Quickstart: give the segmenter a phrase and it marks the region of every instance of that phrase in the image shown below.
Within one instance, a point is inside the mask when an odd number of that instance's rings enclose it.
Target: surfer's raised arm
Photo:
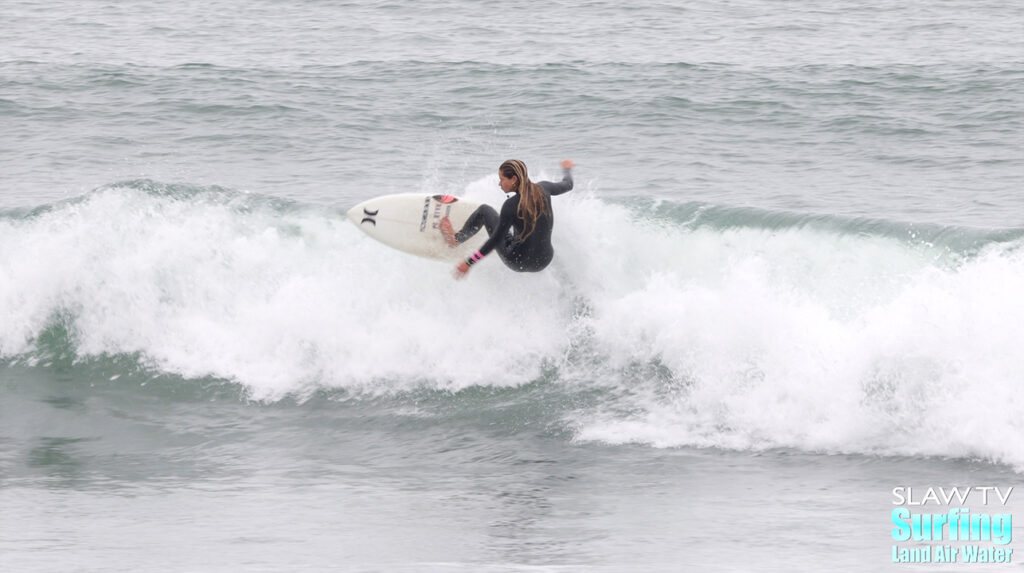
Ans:
[[[553,211],[551,205],[551,196],[563,194],[573,188],[572,170],[574,163],[567,159],[562,161],[563,179],[559,182],[544,181],[537,183],[530,181],[526,166],[522,161],[513,159],[503,162],[499,168],[499,185],[504,193],[513,193],[502,206],[501,214],[489,205],[482,205],[469,217],[461,230],[456,233],[447,218],[441,221],[442,233],[450,246],[454,246],[470,238],[482,228],[486,228],[490,237],[482,248],[457,266],[453,274],[458,279],[464,278],[471,266],[479,262],[492,250],[497,252],[507,267],[519,272],[537,272],[547,267],[554,255],[550,239],[553,226]]]
[[[573,189],[573,180],[571,170],[575,163],[567,159],[562,161],[563,175],[562,181],[558,182],[539,182],[551,196],[557,196]]]

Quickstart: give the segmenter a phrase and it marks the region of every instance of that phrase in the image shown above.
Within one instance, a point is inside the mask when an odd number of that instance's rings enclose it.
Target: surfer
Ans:
[[[455,232],[449,219],[445,216],[440,223],[440,229],[448,245],[454,247],[472,237],[482,228],[486,228],[489,238],[478,251],[457,266],[453,274],[456,279],[463,279],[472,265],[480,261],[495,249],[502,260],[510,269],[520,272],[537,272],[543,270],[552,260],[554,251],[550,241],[553,224],[553,215],[550,197],[564,193],[574,188],[571,170],[574,164],[571,160],[562,160],[564,177],[560,182],[543,181],[535,183],[529,180],[526,166],[522,161],[513,159],[503,162],[499,168],[499,185],[504,193],[513,193],[502,205],[500,213],[488,205],[482,205],[469,217],[461,230]]]

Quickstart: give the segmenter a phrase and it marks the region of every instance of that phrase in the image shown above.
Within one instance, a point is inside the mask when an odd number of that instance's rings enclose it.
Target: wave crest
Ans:
[[[306,205],[222,189],[134,181],[107,186],[74,200],[0,217],[0,357],[10,361],[47,353],[74,361],[130,355],[141,368],[191,379],[220,379],[238,383],[251,398],[272,400],[330,390],[385,395],[428,389],[458,391],[474,387],[513,388],[538,380],[567,396],[592,396],[561,412],[580,440],[754,449],[784,447],[821,451],[974,457],[1024,466],[1024,448],[1014,439],[1024,415],[1024,360],[1018,351],[1024,325],[1024,254],[1020,232],[930,227],[758,212],[720,207],[637,201],[614,205],[581,192],[556,199],[555,262],[548,272],[511,276],[496,260],[476,267],[468,281],[455,283],[445,265],[390,251],[346,223],[342,208]],[[488,201],[492,180],[471,183],[465,193]]]

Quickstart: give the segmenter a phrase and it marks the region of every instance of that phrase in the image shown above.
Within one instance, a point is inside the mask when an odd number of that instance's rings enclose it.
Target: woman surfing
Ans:
[[[513,159],[503,162],[499,168],[499,185],[505,193],[513,193],[502,205],[500,213],[488,205],[483,205],[474,211],[461,230],[455,232],[447,216],[440,221],[440,229],[448,245],[454,247],[472,237],[482,228],[486,228],[489,238],[479,250],[458,265],[453,273],[456,279],[464,278],[470,267],[480,261],[492,251],[496,251],[507,267],[518,272],[537,272],[543,270],[552,260],[554,251],[551,242],[553,215],[550,197],[564,193],[574,188],[571,170],[574,164],[571,160],[562,160],[564,177],[560,182],[543,181],[535,183],[529,179],[526,165],[522,161]]]

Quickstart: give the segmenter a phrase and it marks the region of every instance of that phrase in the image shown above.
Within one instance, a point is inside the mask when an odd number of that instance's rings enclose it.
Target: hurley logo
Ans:
[[[374,218],[379,213],[379,209],[372,212],[365,208],[363,210],[366,216],[362,219],[360,224],[367,223],[367,222],[371,223],[376,227],[376,222]]]

